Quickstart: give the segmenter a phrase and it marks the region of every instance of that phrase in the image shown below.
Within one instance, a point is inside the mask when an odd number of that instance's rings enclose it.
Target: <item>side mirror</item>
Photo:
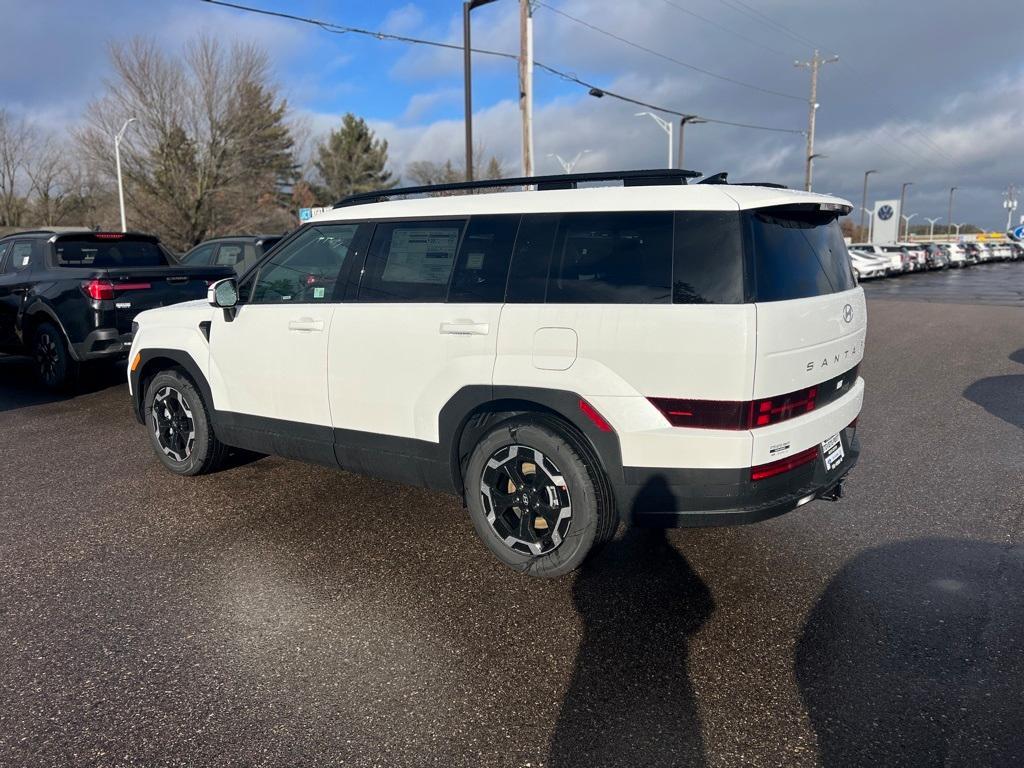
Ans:
[[[237,305],[239,296],[237,283],[234,278],[226,278],[214,283],[209,287],[207,299],[212,306],[224,309],[230,309]]]

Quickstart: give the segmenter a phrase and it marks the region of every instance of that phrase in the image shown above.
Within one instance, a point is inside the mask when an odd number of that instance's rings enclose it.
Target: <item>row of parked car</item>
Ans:
[[[854,243],[849,246],[851,261],[858,279],[863,280],[888,277],[909,272],[967,267],[980,263],[995,261],[1010,261],[1024,259],[1024,244],[1008,242],[919,243],[901,243],[886,245],[867,243]]]

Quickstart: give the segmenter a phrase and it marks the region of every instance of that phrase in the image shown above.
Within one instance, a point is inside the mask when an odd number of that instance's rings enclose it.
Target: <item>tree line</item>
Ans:
[[[157,234],[169,246],[182,251],[210,237],[227,234],[287,231],[297,225],[297,208],[329,204],[351,194],[396,186],[398,181],[389,165],[387,141],[375,135],[363,119],[350,113],[323,139],[311,142],[308,127],[293,118],[288,103],[272,80],[269,56],[260,47],[242,42],[227,46],[207,35],[194,38],[177,57],[161,51],[153,41],[141,38],[110,46],[111,74],[102,96],[88,105],[82,125],[63,137],[0,109],[0,230],[38,226],[82,226],[111,230],[120,227],[113,136],[133,117],[120,145],[126,209],[130,228]],[[464,179],[464,169],[450,160],[420,160],[407,164],[404,176],[413,184],[431,184]],[[501,161],[493,157],[473,170],[478,178],[499,178],[504,175]]]

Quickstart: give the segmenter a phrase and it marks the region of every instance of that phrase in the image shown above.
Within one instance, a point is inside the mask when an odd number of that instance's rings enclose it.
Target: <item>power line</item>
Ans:
[[[553,7],[542,0],[533,0],[536,4],[545,8],[552,12],[601,34],[637,49],[662,59],[713,78],[749,89],[778,97],[800,101],[806,101],[803,97],[766,88],[752,84],[696,66],[643,45],[601,28],[586,21]]]
[[[460,45],[359,28],[300,16],[283,12],[257,8],[223,0],[200,0],[207,3],[246,12],[286,19],[311,25],[335,34],[353,33],[372,37],[377,39],[408,43],[460,51],[464,48]],[[564,80],[586,88],[598,95],[608,97],[661,112],[681,117],[700,117],[707,122],[755,130],[784,133],[803,134],[801,130],[790,129],[710,118],[657,105],[627,96],[586,81],[573,74],[534,60],[534,66]],[[518,60],[518,56],[511,53],[485,49],[471,48],[471,52],[511,60]]]
[[[814,48],[827,48],[827,46],[822,46],[802,36],[758,10],[748,5],[741,0],[719,0],[720,3],[738,13],[746,15],[759,23],[767,23],[804,45]],[[738,9],[736,5],[740,6]]]
[[[784,58],[791,59],[791,55],[769,46],[760,41],[736,31],[702,15],[680,5],[672,0],[663,0],[664,3],[677,10],[685,14],[689,15],[745,41]]]

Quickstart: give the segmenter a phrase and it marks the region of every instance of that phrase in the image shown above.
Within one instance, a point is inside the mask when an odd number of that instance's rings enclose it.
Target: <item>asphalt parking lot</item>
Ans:
[[[23,361],[0,358],[0,764],[13,765],[688,766],[1017,766],[1024,760],[1024,263],[982,265],[963,272],[913,275],[870,285],[865,409],[858,425],[864,452],[841,503],[816,502],[775,520],[739,528],[624,532],[581,573],[553,582],[532,581],[503,569],[478,542],[457,499],[268,457],[199,479],[179,479],[160,469],[140,426],[132,419],[120,373],[92,373],[76,398],[35,394]]]

